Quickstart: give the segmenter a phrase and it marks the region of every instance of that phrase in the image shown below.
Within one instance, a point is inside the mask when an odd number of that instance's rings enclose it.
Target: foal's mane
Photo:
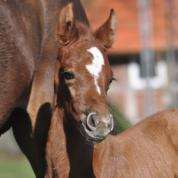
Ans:
[[[78,37],[83,40],[89,40],[94,39],[93,36],[92,32],[89,26],[83,23],[79,22],[78,23],[77,21],[76,26],[78,33],[79,36]]]

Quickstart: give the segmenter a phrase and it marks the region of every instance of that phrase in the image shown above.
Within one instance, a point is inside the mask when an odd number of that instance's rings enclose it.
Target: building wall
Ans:
[[[112,71],[113,69],[114,76],[116,79],[111,85],[109,90],[108,95],[109,102],[117,106],[120,111],[123,112],[126,117],[134,124],[148,116],[154,113],[162,110],[168,107],[169,105],[169,99],[167,88],[168,87],[167,68],[165,61],[161,61],[156,64],[156,66],[164,65],[163,66],[163,68],[161,72],[161,76],[159,76],[161,81],[159,81],[158,76],[157,77],[158,73],[156,69],[156,76],[154,77],[155,81],[154,85],[152,84],[151,88],[147,90],[147,87],[145,87],[144,83],[139,84],[138,79],[133,78],[135,71],[130,69],[131,68],[130,66],[134,64],[138,66],[139,68],[139,65],[135,63],[130,63],[119,65],[117,64],[112,66]],[[134,86],[131,84],[135,82]],[[145,79],[140,79],[143,80]]]

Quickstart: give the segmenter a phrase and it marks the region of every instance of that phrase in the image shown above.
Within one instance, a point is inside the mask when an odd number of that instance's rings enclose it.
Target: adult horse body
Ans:
[[[11,112],[23,102],[23,107],[27,107],[28,97],[27,92],[29,92],[32,84],[32,89],[36,88],[35,92],[40,91],[37,96],[32,90],[33,95],[31,100],[33,104],[32,110],[29,106],[31,112],[38,110],[41,104],[41,103],[50,102],[52,97],[53,89],[52,87],[43,87],[48,85],[50,80],[54,79],[54,72],[57,53],[57,47],[55,41],[55,29],[56,23],[60,9],[69,1],[61,0],[42,0],[38,1],[32,0],[24,0],[23,2],[18,0],[6,1],[1,0],[0,4],[0,65],[1,73],[0,77],[1,87],[0,96],[1,100],[0,105],[0,131],[8,119]],[[77,18],[87,24],[87,21],[84,12],[79,1],[74,1],[74,8],[76,11],[76,18]],[[37,82],[32,83],[33,77],[38,81],[38,86],[34,86]]]
[[[13,126],[14,134],[19,145],[30,161],[37,177],[43,177],[45,170],[45,162],[43,157],[47,131],[50,118],[51,104],[53,102],[54,92],[54,74],[57,55],[57,47],[55,37],[56,25],[59,13],[61,10],[68,2],[67,0],[22,0],[0,0],[0,80],[0,96],[1,100],[0,105],[0,135]],[[79,0],[73,0],[75,15],[76,19],[87,24],[87,19]]]

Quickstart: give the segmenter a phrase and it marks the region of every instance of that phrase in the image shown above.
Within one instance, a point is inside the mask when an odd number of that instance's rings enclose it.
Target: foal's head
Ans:
[[[92,141],[97,142],[105,138],[110,132],[113,128],[113,118],[108,108],[106,96],[108,90],[113,78],[113,75],[108,60],[106,53],[107,48],[111,47],[113,40],[115,29],[115,15],[112,9],[110,15],[107,20],[94,34],[90,31],[89,27],[85,25],[75,21],[71,5],[69,5],[62,10],[59,18],[58,29],[58,42],[60,46],[59,50],[60,74],[60,85],[61,87],[59,99],[68,114],[68,117],[72,116],[73,121],[78,124],[81,132],[87,139]]]

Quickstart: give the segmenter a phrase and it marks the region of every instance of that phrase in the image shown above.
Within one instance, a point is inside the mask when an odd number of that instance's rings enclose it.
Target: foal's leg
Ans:
[[[32,131],[31,123],[28,115],[26,111],[22,109],[17,109],[12,113],[11,120],[13,120],[12,125],[14,135],[17,142],[22,151],[26,156],[30,163],[34,171],[37,178],[42,178],[44,177],[45,167],[45,163],[44,158],[40,157],[42,155],[38,153],[40,152],[40,151],[37,144],[33,134]]]

